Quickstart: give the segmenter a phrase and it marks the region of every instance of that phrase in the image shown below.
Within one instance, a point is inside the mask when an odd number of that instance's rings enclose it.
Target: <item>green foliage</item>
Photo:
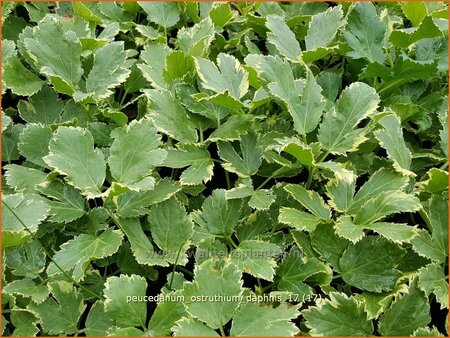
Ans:
[[[2,255],[2,336],[439,336],[448,335],[448,263],[448,7],[442,2],[156,2],[2,2]]]

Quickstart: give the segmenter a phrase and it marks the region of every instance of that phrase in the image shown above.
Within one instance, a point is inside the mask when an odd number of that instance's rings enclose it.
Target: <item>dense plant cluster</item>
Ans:
[[[282,336],[303,335],[426,336],[447,334],[448,178],[448,62],[448,8],[444,2],[383,3],[169,2],[2,2],[2,26],[2,268],[3,335],[185,335],[263,335]]]

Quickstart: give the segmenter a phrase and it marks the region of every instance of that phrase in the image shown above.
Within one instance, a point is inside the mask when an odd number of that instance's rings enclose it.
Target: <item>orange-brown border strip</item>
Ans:
[[[334,2],[348,3],[357,2],[435,2],[427,0],[423,1],[419,0],[405,0],[401,1],[391,0],[380,0],[376,1],[366,0],[335,0]],[[0,271],[3,271],[2,267],[3,261],[3,251],[1,250],[2,242],[2,217],[2,207],[0,207]],[[289,1],[285,0],[253,0],[253,2],[326,2],[322,0],[310,0],[306,1],[298,0],[293,0]],[[169,0],[165,1],[149,0],[140,0],[143,2],[212,2],[208,0],[199,0],[195,1],[191,0]],[[42,0],[33,0],[33,2],[92,2],[92,0],[60,0],[56,1]],[[244,0],[237,0],[233,1],[227,0],[216,0],[216,2],[247,2]],[[0,64],[2,64],[2,44],[0,40]],[[20,2],[22,1],[8,0],[0,0],[0,5],[4,2]],[[0,179],[0,200],[2,197],[2,182]],[[449,274],[450,268],[450,256],[448,256],[448,269],[447,274]],[[135,2],[138,0],[122,0],[117,2]],[[265,338],[282,338],[282,336],[268,336]],[[448,215],[450,220],[450,201],[448,204]],[[102,0],[97,2],[114,2],[114,0]],[[2,36],[2,23],[0,23],[0,39]],[[450,310],[446,317],[450,324]],[[106,336],[88,336],[95,338],[103,338]],[[348,338],[344,336],[330,336],[336,338]],[[2,290],[2,280],[0,277],[0,290]],[[405,338],[401,336],[390,336],[393,338]],[[2,140],[0,140],[0,153],[2,149]],[[2,294],[0,291],[0,305],[2,300]],[[0,6],[0,17],[2,14],[2,6]],[[450,250],[450,236],[448,242],[448,247]],[[0,328],[2,324],[2,317],[0,316]],[[450,56],[448,52],[448,61],[450,64]],[[450,84],[450,73],[447,80]],[[448,150],[450,154],[450,144],[448,144]],[[450,176],[449,174],[448,182],[450,187]],[[450,46],[450,36],[448,36],[448,41]],[[447,169],[450,175],[450,165]],[[450,97],[450,88],[448,88],[448,93]],[[450,0],[442,0],[445,2],[450,2]],[[449,116],[447,115],[448,122],[450,122]],[[0,80],[0,92],[2,85]],[[0,111],[2,107],[0,99]],[[2,164],[0,162],[0,169],[2,168]],[[51,336],[40,336],[50,338]],[[448,131],[450,131],[450,126],[448,126]],[[449,295],[449,304],[450,302],[450,293]],[[17,336],[20,337],[28,337],[26,336]],[[449,31],[450,29],[450,21],[449,23]],[[1,71],[0,73],[0,79],[1,81]],[[0,121],[0,129],[1,127],[1,119]],[[448,228],[450,230],[450,223]],[[0,315],[2,310],[0,308]],[[319,337],[326,337],[322,336],[316,336]],[[450,109],[450,103],[448,107]]]

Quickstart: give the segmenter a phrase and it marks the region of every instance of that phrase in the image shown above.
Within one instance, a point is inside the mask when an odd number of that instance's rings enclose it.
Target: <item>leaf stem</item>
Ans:
[[[283,169],[284,171],[284,167],[281,167],[274,172],[262,183],[254,190],[258,190],[265,186],[268,182],[281,172]]]
[[[122,108],[126,97],[128,95],[128,91],[126,88],[125,90],[122,97],[121,96],[121,100],[119,104]]]
[[[177,265],[176,268],[178,270],[187,274],[188,274],[188,275],[193,277],[194,275],[191,271],[187,269],[183,266],[179,265]]]
[[[227,190],[230,190],[231,188],[231,184],[229,175],[228,171],[224,170],[225,172],[225,176],[227,188]]]
[[[171,278],[169,284],[169,290],[172,290],[172,286],[175,272],[177,265],[178,260],[182,249],[184,245],[184,242],[180,247],[177,253],[176,259],[174,264],[173,265],[172,273]]]
[[[263,287],[262,288],[261,280],[258,278],[257,277],[257,282],[259,289],[263,290],[262,289]]]
[[[278,281],[275,281],[266,286],[261,289],[262,294],[263,293],[270,289],[271,288],[277,285],[278,283]]]
[[[219,329],[221,336],[225,337],[225,333],[223,328],[221,324],[219,327]]]
[[[311,184],[314,172],[315,167],[308,167],[308,176],[305,186],[306,189],[310,189],[309,188]]]
[[[325,155],[323,155],[319,158],[317,162],[319,163],[324,161],[328,156],[330,153],[330,151],[328,151],[323,154]]]
[[[44,251],[47,256],[50,260],[62,274],[66,277],[75,285],[87,292],[96,297],[97,299],[102,300],[103,298],[95,293],[74,280],[67,272],[63,270],[59,264],[55,261],[46,248],[42,244],[35,236],[31,231],[18,216],[12,209],[9,205],[2,200],[2,204],[15,216],[25,229],[28,233],[29,232],[33,240],[35,240],[38,244]]]
[[[316,168],[314,167],[308,167],[308,176],[307,180],[305,184],[305,188],[308,189],[309,189],[310,185],[311,185],[313,176]],[[319,158],[317,162],[320,163],[324,161],[328,156],[330,153],[330,151],[327,151]]]
[[[238,246],[233,240],[231,236],[230,234],[230,236],[226,236],[227,241],[236,249],[238,248]]]

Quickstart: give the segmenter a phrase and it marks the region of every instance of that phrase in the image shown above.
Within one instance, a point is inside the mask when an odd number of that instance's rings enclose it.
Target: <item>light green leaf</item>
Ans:
[[[295,109],[295,116],[293,112],[290,112],[294,120],[294,126],[299,133],[302,134],[308,133],[314,130],[319,123],[324,109],[325,109],[325,101],[321,93],[321,88],[317,83],[313,74],[309,68],[306,69],[307,74],[306,78],[306,82],[301,93],[300,104]]]
[[[356,213],[360,208],[370,200],[378,197],[388,192],[392,192],[396,191],[401,190],[406,186],[408,181],[407,177],[402,176],[397,173],[385,168],[381,168],[381,169],[374,173],[369,179],[358,191],[354,197],[348,212],[352,214]]]
[[[182,189],[178,182],[168,179],[164,179],[155,184],[154,189],[142,192],[126,192],[118,196],[115,202],[118,214],[123,217],[134,217],[142,215],[146,213],[149,206],[163,201],[168,199],[180,190]]]
[[[11,56],[9,59],[4,61],[4,71],[3,78],[5,85],[5,87],[11,89],[12,92],[18,95],[30,96],[34,94],[39,91],[44,83],[41,79],[32,72],[26,68],[17,56]]]
[[[322,221],[314,215],[292,208],[282,207],[280,208],[279,221],[280,222],[290,226],[300,231],[313,232],[318,224]]]
[[[46,265],[46,255],[43,249],[35,240],[31,242],[14,248],[5,248],[4,253],[4,257],[6,262],[6,266],[11,269],[13,275],[26,277],[32,279],[37,278],[38,274],[42,272]]]
[[[226,162],[222,164],[225,170],[238,174],[241,177],[249,177],[257,172],[262,162],[261,158],[262,152],[258,145],[258,141],[256,135],[252,134],[248,134],[241,137],[240,145],[241,155],[238,154],[231,143],[223,142],[218,142],[218,152],[220,157]]]
[[[447,213],[448,207],[448,197],[445,193],[441,196],[437,195],[433,195],[429,202],[429,203],[425,210],[430,220],[430,226],[432,233],[432,237],[436,242],[436,246],[440,248],[444,252],[448,253],[448,227],[447,227],[449,218]]]
[[[180,177],[180,183],[182,184],[191,185],[205,183],[209,181],[212,177],[214,164],[208,151],[209,150],[193,145],[178,146],[180,147],[177,149],[167,149],[167,157],[164,161],[163,165],[172,168],[182,168],[188,166],[190,167],[184,170]]]
[[[37,26],[33,28],[32,37],[28,37],[24,39],[24,44],[28,52],[38,68],[41,74],[45,75],[54,86],[56,90],[62,93],[70,95],[78,88],[78,83],[83,75],[83,71],[80,58],[81,54],[81,44],[77,41],[74,31],[69,31],[65,32],[62,23],[55,18],[47,15]]]
[[[357,211],[354,220],[355,224],[363,225],[372,223],[388,215],[403,212],[411,212],[418,211],[421,207],[420,201],[414,196],[399,191],[395,193],[388,192],[382,193],[376,197],[371,199]]]
[[[6,169],[4,176],[6,179],[7,184],[17,192],[33,193],[36,189],[36,185],[45,182],[47,175],[42,171],[14,164],[4,166],[4,169]]]
[[[170,54],[171,50],[166,44],[158,43],[153,43],[145,45],[144,49],[141,53],[140,58],[142,60],[146,63],[144,64],[138,64],[137,66],[141,71],[145,79],[151,83],[155,88],[160,89],[165,88],[166,84],[163,75],[163,71],[165,67],[165,63],[166,57]]]
[[[346,212],[354,202],[353,196],[355,191],[356,181],[354,180],[350,182],[342,180],[335,179],[328,182],[326,186],[327,194],[330,198],[328,204],[334,209],[341,212]]]
[[[448,255],[448,197],[436,195],[431,198],[429,203],[429,207],[425,208],[425,215],[429,218],[429,222],[425,219],[431,231],[431,237],[429,232],[424,229],[418,230],[419,235],[411,240],[414,250],[420,255],[429,258],[438,262],[444,262]]]
[[[448,157],[448,138],[449,140],[448,133],[448,107],[447,109],[448,103],[448,98],[447,95],[443,101],[443,107],[440,114],[439,115],[439,119],[441,123],[442,127],[439,132],[441,149],[442,149],[443,153]]]
[[[41,320],[41,324],[43,331],[51,335],[66,334],[64,335],[72,334],[78,331],[78,323],[83,312],[86,306],[83,297],[73,285],[65,281],[55,281],[47,284],[50,291],[53,297],[49,297],[42,304],[32,304],[28,305],[28,309],[37,314]]]
[[[94,22],[99,24],[102,23],[102,20],[92,12],[90,8],[84,4],[80,2],[74,2],[72,5],[74,14],[75,14],[81,17],[87,21],[89,21]]]
[[[144,336],[145,334],[143,331],[135,327],[124,327],[112,326],[107,332],[107,336],[119,336],[124,337],[128,336],[133,337],[140,336]]]
[[[240,64],[238,60],[233,56],[222,53],[221,52],[217,57],[217,66],[212,62],[206,59],[198,57],[195,57],[195,61],[197,72],[202,82],[202,86],[217,93],[227,93],[234,99],[239,100],[247,93],[249,85],[248,78],[249,74]]]
[[[269,88],[273,94],[282,100],[286,104],[294,122],[294,128],[299,134],[303,135],[312,131],[317,127],[325,107],[325,101],[322,96],[320,87],[317,83],[314,76],[309,68],[307,68],[306,82],[300,93],[300,98],[298,93],[292,93],[286,92],[286,89],[281,87],[279,83],[270,83]],[[295,88],[293,88],[288,91],[292,91]]]
[[[267,88],[270,93],[282,101],[286,106],[288,111],[292,117],[294,122],[294,127],[297,132],[303,135],[315,129],[320,120],[325,104],[325,102],[321,94],[321,88],[317,84],[314,76],[311,71],[307,68],[306,82],[299,88],[296,84],[289,64],[277,57],[267,56],[251,55],[246,58],[246,62],[255,68],[259,75],[263,80],[268,82]]]
[[[432,237],[427,230],[423,229],[419,229],[416,237],[411,240],[411,243],[415,252],[416,252],[421,256],[425,257],[438,262],[442,262],[446,259],[447,255],[447,250],[444,250],[436,245],[436,241]]]
[[[147,283],[144,277],[136,275],[126,276],[128,275],[120,275],[119,277],[113,276],[107,278],[104,291],[105,296],[104,307],[105,313],[115,320],[117,324],[121,325],[125,327],[130,326],[136,326],[145,327],[147,307],[146,302],[133,300],[133,297],[142,298],[146,295]]]
[[[325,98],[332,102],[334,102],[338,95],[339,91],[341,87],[342,78],[335,72],[330,70],[326,70],[318,74],[316,80],[322,89],[322,93]]]
[[[277,288],[280,290],[289,292],[293,295],[301,302],[305,301],[307,297],[313,294],[313,290],[306,282],[305,284],[306,279],[320,273],[328,273],[325,265],[316,258],[306,258],[298,248],[294,247],[280,263],[276,271],[277,280],[279,280]]]
[[[86,335],[91,336],[106,336],[107,332],[114,324],[114,322],[111,317],[106,314],[104,310],[104,301],[98,301],[93,304],[90,310],[86,319],[86,324],[85,322],[86,330]]]
[[[19,101],[18,106],[20,116],[26,121],[30,123],[54,124],[59,122],[61,113],[63,109],[63,105],[54,91],[49,86],[43,86],[40,91],[30,97],[28,102],[26,101]]]
[[[323,47],[329,46],[333,41],[335,36],[339,30],[345,23],[342,19],[343,17],[342,6],[337,6],[335,7],[330,7],[325,11],[312,16],[309,26],[307,34],[305,38],[305,44],[308,51]]]
[[[2,247],[7,248],[11,246],[15,246],[20,245],[29,240],[31,236],[30,232],[34,234],[38,231],[38,226],[48,215],[49,208],[42,197],[32,194],[20,194],[4,195],[2,198],[2,235]]]
[[[254,121],[255,121],[255,118],[249,114],[241,116],[242,115],[232,116],[228,119],[216,129],[213,132],[208,139],[208,141],[216,142],[217,141],[236,140],[240,139],[240,135],[246,134],[250,131]]]
[[[426,16],[417,29],[412,30],[408,29],[400,30],[394,30],[391,34],[389,39],[392,44],[399,47],[404,48],[408,48],[412,44],[420,40],[442,36],[442,32],[434,22],[431,16]]]
[[[233,336],[294,336],[299,330],[291,320],[295,319],[298,315],[298,306],[289,306],[286,304],[282,304],[275,308],[265,304],[261,306],[259,303],[246,303],[241,305],[239,309],[234,316],[230,333]]]
[[[339,266],[342,272],[342,277],[345,282],[351,285],[367,291],[378,292],[393,290],[397,279],[403,274],[396,268],[407,251],[396,244],[392,243],[385,239],[374,236],[367,236],[355,244],[350,244],[343,254],[339,262]]]
[[[172,328],[177,321],[179,321],[186,312],[182,302],[176,301],[163,301],[158,303],[154,312],[153,313],[148,326],[151,333],[155,336],[169,336],[172,332]],[[178,291],[166,296],[170,297],[181,297],[181,293],[182,292]]]
[[[425,337],[439,336],[441,337],[445,336],[441,333],[440,333],[438,329],[434,327],[430,329],[428,326],[417,329],[413,332],[412,336]]]
[[[417,288],[416,281],[412,281],[410,285],[408,292],[404,294],[400,299],[400,297],[380,316],[379,323],[379,331],[382,335],[391,336],[405,336],[410,335],[418,328],[428,325],[431,320],[429,312],[430,310],[430,306],[424,293]]]
[[[93,65],[86,79],[85,90],[84,92],[75,92],[74,97],[75,101],[93,102],[97,102],[107,98],[114,93],[112,89],[125,82],[131,71],[126,65],[127,54],[124,50],[124,46],[123,42],[112,42],[99,48],[98,48],[94,55]]]
[[[271,190],[263,189],[259,189],[261,190],[255,190],[252,194],[250,199],[248,203],[250,207],[251,207],[257,210],[267,210],[275,201],[275,196]]]
[[[187,82],[192,82],[190,80],[195,72],[195,68],[193,59],[182,51],[178,50],[170,53],[166,58],[165,67],[163,71],[163,78],[167,83],[171,83],[178,80],[183,80]]]
[[[241,278],[242,273],[233,262],[224,263],[208,260],[197,266],[194,271],[195,276],[193,282],[185,283],[183,291],[185,298],[185,305],[188,313],[204,322],[211,328],[216,329],[225,325],[231,318],[239,305],[243,290]],[[218,301],[213,301],[217,297],[225,297],[226,300]],[[195,301],[199,297],[206,297],[206,301]]]
[[[355,243],[362,239],[365,235],[363,227],[354,224],[350,216],[342,216],[338,218],[334,226],[337,234],[341,237],[345,238],[353,243]]]
[[[207,53],[208,49],[215,37],[214,35],[215,33],[214,25],[211,19],[208,17],[203,19],[199,22],[193,26],[188,28],[184,26],[178,31],[177,38],[177,43],[180,49],[186,53],[187,55],[204,57]]]
[[[336,180],[341,180],[346,182],[350,185],[356,178],[356,177],[355,173],[351,170],[346,169],[344,165],[338,162],[330,161],[325,162],[317,163],[317,167],[328,170],[334,174],[336,178]]]
[[[162,26],[166,28],[171,27],[177,24],[180,19],[180,16],[177,3],[163,2],[138,2],[143,9],[146,13],[149,21],[157,24]]]
[[[5,114],[4,111],[2,111],[1,116],[1,130],[2,132],[6,130],[12,123],[12,121],[11,117]]]
[[[240,270],[258,278],[260,278],[271,281],[273,280],[273,276],[275,272],[276,262],[274,258],[282,252],[279,246],[272,243],[254,240],[248,240],[240,243],[236,249],[232,251],[230,257],[232,262],[236,264]]]
[[[411,153],[407,147],[404,140],[402,131],[400,118],[394,115],[389,115],[382,118],[379,123],[384,129],[375,133],[375,137],[379,140],[382,147],[386,149],[389,158],[393,161],[393,165],[396,170],[404,175],[415,176],[415,174],[410,171],[411,161]]]
[[[431,168],[427,173],[428,179],[417,184],[419,187],[432,193],[438,193],[444,191],[442,190],[447,190],[448,186],[448,172],[437,168]]]
[[[152,238],[159,248],[166,252],[177,252],[181,247],[185,246],[192,236],[193,228],[193,224],[187,217],[186,211],[183,205],[178,201],[174,199],[170,199],[154,206],[150,209],[149,216],[149,221],[151,228]]]
[[[214,104],[205,100],[196,100],[193,96],[198,93],[195,88],[184,83],[180,83],[175,86],[176,95],[185,108],[194,113],[201,115],[210,119],[219,125],[221,120],[229,114],[229,110],[223,107]],[[242,117],[240,116],[232,116],[235,117]]]
[[[319,130],[318,139],[322,146],[331,153],[337,153],[342,154],[349,151],[353,151],[357,150],[359,145],[365,140],[364,133],[364,129],[355,129],[359,122],[365,118],[373,114],[376,110],[380,101],[379,96],[373,88],[361,82],[354,82],[342,92],[339,99],[336,104],[335,109],[330,110],[325,116]]]
[[[140,221],[137,219],[118,219],[117,221],[123,231],[128,239],[131,245],[131,250],[137,262],[140,264],[152,266],[155,265],[166,266],[168,265],[164,256],[159,254],[153,250],[154,248],[148,237],[144,232],[141,225]],[[172,255],[172,260],[174,261],[176,257]],[[177,252],[179,248],[178,246]]]
[[[274,45],[280,53],[282,55],[294,62],[298,62],[300,58],[301,53],[301,49],[298,41],[295,35],[291,30],[282,17],[275,15],[268,15],[266,18],[266,26],[270,31],[267,35],[267,41]]]
[[[11,318],[11,322],[15,329],[14,328],[13,336],[36,336],[39,331],[38,326],[37,328],[38,319],[36,315],[30,311],[16,308],[11,312],[10,320]],[[2,318],[3,321],[7,319]]]
[[[121,128],[117,128],[112,131],[111,136],[115,139],[111,146],[108,161],[112,176],[118,182],[132,189],[145,179],[149,179],[153,182],[155,181],[150,175],[154,167],[160,165],[166,157],[166,151],[161,149],[157,149],[160,144],[161,138],[157,133],[156,129],[151,121],[147,119],[135,120],[128,125]],[[153,189],[153,184],[149,187]]]
[[[114,2],[105,2],[101,3],[98,3],[98,8],[103,15],[104,15],[113,21],[115,21],[121,23],[126,23],[131,21],[131,18],[129,14],[118,4]],[[104,22],[111,22],[108,20],[104,20]]]
[[[40,166],[45,167],[46,165],[42,158],[49,153],[48,146],[53,134],[51,128],[42,124],[38,124],[28,123],[21,133],[19,137],[20,141],[18,144],[18,148],[21,155],[27,158],[27,160],[31,162]]]
[[[1,149],[2,153],[2,161],[9,161],[7,162],[15,161],[19,159],[19,153],[17,147],[19,140],[19,135],[23,129],[24,125],[20,124],[13,124],[2,133],[2,145]]]
[[[418,287],[428,296],[433,292],[436,296],[436,300],[441,304],[441,309],[448,308],[449,299],[448,294],[448,285],[447,280],[444,269],[440,266],[436,264],[430,264],[425,267],[419,270]]]
[[[121,231],[108,229],[98,236],[87,234],[82,234],[69,241],[65,242],[55,254],[53,258],[54,262],[50,263],[47,269],[47,274],[50,276],[62,273],[57,266],[57,265],[65,271],[69,271],[73,269],[72,274],[73,277],[77,282],[83,279],[84,274],[87,267],[92,260],[108,257],[116,252],[122,243],[123,235]]]
[[[150,100],[149,109],[149,116],[153,121],[158,131],[162,132],[179,141],[185,143],[193,143],[197,142],[197,135],[195,126],[189,117],[182,105],[174,98],[170,92],[166,91],[148,90],[144,90],[144,92]]]
[[[404,284],[396,287],[394,291],[381,293],[377,293],[369,292],[365,291],[355,296],[356,299],[363,302],[365,310],[368,314],[369,319],[378,318],[380,314],[384,312],[390,305],[394,297],[399,295],[401,291],[407,290],[407,286]]]
[[[3,39],[2,42],[2,62],[6,63],[13,57],[17,55],[16,46],[15,42],[7,39]]]
[[[228,24],[233,17],[235,17],[235,13],[231,10],[231,7],[229,3],[225,3],[215,2],[217,3],[213,3],[211,8],[208,13],[213,22],[215,26],[221,28]]]
[[[81,190],[83,194],[89,198],[95,197],[101,195],[101,188],[105,179],[106,171],[106,166],[103,154],[98,149],[94,149],[94,141],[90,132],[86,129],[70,127],[59,127],[49,143],[49,154],[44,157],[44,162],[60,174],[65,176],[68,183]]]
[[[329,207],[325,204],[321,196],[316,192],[311,190],[307,190],[300,185],[288,184],[284,188],[292,197],[303,205],[307,209],[318,218],[324,220],[330,219],[331,215]]]
[[[227,200],[225,194],[225,190],[221,189],[215,189],[210,196],[206,198],[202,206],[203,211],[201,216],[211,234],[220,235],[231,236],[240,219],[240,212],[242,201],[238,199]]]
[[[382,222],[378,222],[363,226],[364,228],[372,230],[376,232],[382,236],[396,243],[409,242],[413,237],[417,236],[417,231],[416,227],[408,226],[407,224],[393,223]]]
[[[401,3],[400,5],[403,12],[407,18],[411,21],[414,26],[418,26],[421,22],[426,16],[428,11],[425,2],[417,2],[413,3]]]
[[[302,314],[306,319],[306,324],[311,330],[312,335],[323,336],[344,336],[351,335],[372,336],[374,329],[372,322],[367,318],[367,314],[364,310],[363,304],[352,297],[348,297],[342,293],[332,292],[330,295],[330,300],[324,300],[315,306],[303,311]]]
[[[333,46],[329,47],[320,47],[316,49],[303,51],[301,58],[305,64],[309,64],[313,62],[324,58],[334,52],[338,49],[338,46]]]
[[[19,280],[14,280],[13,282],[9,283],[3,287],[3,291],[9,294],[18,294],[25,297],[29,297],[37,304],[41,303],[48,298],[49,294],[49,290],[48,290],[46,285],[37,284],[30,279],[21,279]]]
[[[285,152],[293,156],[302,164],[308,167],[312,167],[315,163],[314,156],[313,152],[310,146],[304,143],[296,137],[285,137],[281,139],[274,139],[277,143],[269,145],[269,149],[273,149],[279,153]]]
[[[383,45],[387,27],[385,22],[381,21],[377,13],[376,7],[372,3],[368,2],[366,3],[356,3],[349,16],[348,17],[347,28],[343,35],[345,40],[352,50],[346,53],[347,55],[354,59],[364,58],[372,62],[376,62],[383,64],[386,59],[386,56],[383,50]]]
[[[176,322],[176,324],[173,328],[174,336],[195,336],[199,337],[208,336],[219,337],[219,334],[212,329],[207,326],[200,321],[194,318],[186,318],[186,317]]]
[[[85,214],[85,200],[77,190],[70,186],[66,185],[59,181],[56,180],[38,187],[38,191],[47,197],[53,199],[45,201],[50,208],[49,214],[50,216],[49,221],[57,223],[63,222],[64,223],[70,222],[79,218]]]

